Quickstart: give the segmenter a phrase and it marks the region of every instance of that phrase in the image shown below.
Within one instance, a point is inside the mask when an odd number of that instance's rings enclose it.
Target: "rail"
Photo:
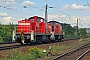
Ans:
[[[85,48],[89,47],[88,46],[90,43],[86,44],[84,44],[84,45],[77,48],[65,53],[54,58],[51,60],[56,60],[61,58],[67,55],[74,53],[74,52],[79,50]],[[83,55],[82,53],[82,56],[86,53],[86,51]],[[82,57],[77,58],[80,59]],[[86,47],[86,46],[87,46],[87,47]]]
[[[15,42],[0,42],[0,46],[2,44],[8,44],[17,43]]]
[[[21,44],[14,42],[7,42],[9,43],[4,43],[0,44],[0,50],[5,50],[14,48],[18,48],[22,45]]]
[[[77,58],[76,60],[79,60],[86,54],[90,51],[90,49],[89,49],[86,51]]]

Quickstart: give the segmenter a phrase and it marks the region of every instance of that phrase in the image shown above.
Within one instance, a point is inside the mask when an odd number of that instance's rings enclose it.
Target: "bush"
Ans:
[[[30,48],[30,56],[36,59],[37,58],[41,58],[45,57],[45,56],[42,51],[43,50],[38,49],[40,48],[35,47],[34,48]]]
[[[2,37],[0,35],[0,42],[4,42]]]
[[[12,41],[12,37],[9,35],[5,35],[3,39],[5,41],[3,42],[8,42]]]
[[[29,54],[28,52],[25,54],[24,55],[21,51],[15,50],[17,49],[13,50],[13,51],[11,56],[7,56],[1,60],[36,60],[37,58],[41,58],[45,57],[45,56],[42,51],[43,50],[41,50],[38,48],[35,47],[33,48],[28,49],[30,50]]]

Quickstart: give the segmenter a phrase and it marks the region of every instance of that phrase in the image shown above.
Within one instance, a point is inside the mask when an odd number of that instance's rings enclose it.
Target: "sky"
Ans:
[[[35,16],[39,16],[45,18],[45,7],[47,3],[48,7],[47,12],[48,21],[54,20],[60,22],[60,23],[64,23],[71,24],[71,26],[76,26],[77,24],[77,18],[78,20],[78,26],[81,28],[90,28],[90,0],[0,0],[0,23],[5,24],[14,23],[12,24],[17,24],[19,20],[27,18],[28,19],[30,17]],[[51,7],[53,8],[50,8]]]

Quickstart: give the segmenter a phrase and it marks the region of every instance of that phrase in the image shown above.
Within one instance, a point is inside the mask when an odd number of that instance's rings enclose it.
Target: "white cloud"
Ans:
[[[60,15],[54,14],[56,15],[52,14],[54,15],[48,15],[48,19],[49,21],[52,20],[59,21],[57,22],[64,23],[71,24],[71,26],[76,26],[77,24],[77,18],[81,18],[78,20],[78,25],[80,28],[83,27],[81,28],[85,27],[89,27],[90,29],[90,24],[89,26],[90,23],[89,22],[90,16],[81,17],[77,16],[72,16],[68,17],[65,15]],[[1,18],[0,22],[2,22],[2,24],[9,24],[10,23],[17,24],[19,19],[18,20],[18,16],[17,18],[15,17],[5,16],[7,17],[2,17],[2,20]],[[43,14],[41,17],[45,18],[44,17]],[[6,14],[6,13],[5,12],[5,14]],[[7,13],[7,15],[8,15],[8,14]],[[32,17],[32,16],[31,15],[31,17]]]
[[[52,20],[59,21],[57,22],[64,23],[71,24],[71,26],[76,26],[77,24],[77,17],[78,19],[78,25],[80,28],[89,27],[90,29],[90,25],[89,21],[90,23],[89,19],[90,21],[90,16],[82,17],[76,16],[72,16],[68,17],[65,15],[48,15],[48,19],[49,21]]]
[[[15,17],[8,16],[10,15],[6,13],[0,13],[0,23],[5,24],[14,23],[12,24],[17,24],[18,20],[18,17],[13,16]]]
[[[50,20],[59,18],[59,15],[48,15],[48,19]]]
[[[67,23],[66,19],[67,21],[67,17],[64,15],[58,15],[54,14],[56,15],[48,15],[48,20],[55,20],[55,21]]]
[[[7,24],[11,23],[16,24],[17,22],[16,18],[8,16],[9,17],[6,17],[2,18],[1,22],[3,23],[1,24]]]
[[[0,0],[0,4],[4,4],[2,3],[9,4],[14,4],[19,0]]]
[[[9,15],[6,13],[0,13],[0,17],[5,17]]]
[[[80,27],[89,27],[90,29],[90,16],[86,16],[81,18],[80,19],[79,23]]]
[[[86,9],[84,10],[90,9],[88,6],[84,6],[78,5],[74,3],[70,6],[71,5],[65,5],[60,9],[63,10],[73,9],[77,9],[75,10],[80,9],[78,10]]]
[[[36,5],[34,4],[36,3],[26,0],[28,1],[25,1],[21,4],[24,6]]]
[[[71,16],[70,20],[68,20],[68,23],[72,25],[70,26],[76,26],[77,24],[77,17],[78,19],[78,24],[79,28],[90,28],[90,22],[89,24],[90,20],[89,22],[90,16],[81,17],[77,16]]]
[[[4,6],[4,8],[12,10],[16,10],[19,11],[17,10],[21,9],[16,6]]]

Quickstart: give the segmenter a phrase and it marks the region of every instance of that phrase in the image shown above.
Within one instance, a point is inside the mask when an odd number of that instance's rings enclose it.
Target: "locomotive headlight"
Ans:
[[[27,35],[27,39],[30,39],[30,37],[31,36]]]

